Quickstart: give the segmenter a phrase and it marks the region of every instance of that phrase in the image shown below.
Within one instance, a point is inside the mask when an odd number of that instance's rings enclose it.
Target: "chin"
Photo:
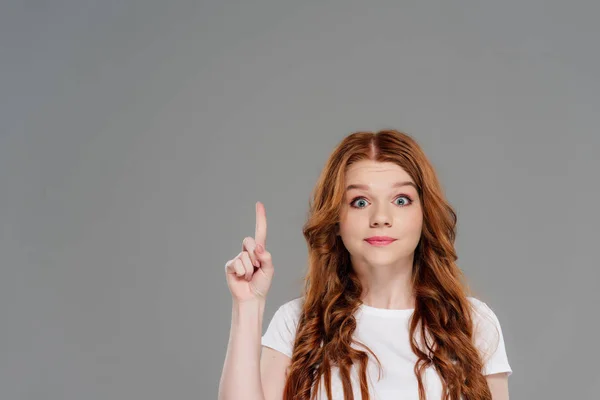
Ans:
[[[362,258],[373,265],[381,264],[379,265],[386,265],[393,264],[402,259],[396,254],[388,253],[390,254],[362,254]]]

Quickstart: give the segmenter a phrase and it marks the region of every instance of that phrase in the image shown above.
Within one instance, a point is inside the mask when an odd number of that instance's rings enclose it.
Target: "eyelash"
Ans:
[[[405,197],[409,200],[409,203],[399,207],[405,207],[411,205],[413,202],[412,198],[410,196],[403,194],[399,195],[394,199],[395,202],[398,198]],[[363,196],[360,196],[356,197],[349,203],[352,208],[359,209],[366,208],[364,207],[357,207],[353,205],[356,200],[360,199],[364,199],[364,197]]]

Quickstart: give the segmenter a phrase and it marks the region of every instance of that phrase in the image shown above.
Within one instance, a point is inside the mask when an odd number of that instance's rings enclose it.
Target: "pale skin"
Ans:
[[[365,189],[352,189],[347,191],[339,222],[338,233],[350,254],[353,267],[357,272],[364,289],[362,301],[368,305],[379,308],[402,309],[415,308],[410,288],[410,276],[415,249],[419,240],[423,222],[422,211],[416,188],[409,184],[393,187],[398,182],[414,182],[404,170],[395,164],[370,161],[361,161],[348,168],[346,179],[349,185],[365,185]],[[260,345],[263,312],[267,293],[271,285],[274,270],[270,253],[265,250],[262,254],[257,251],[257,245],[266,246],[267,223],[264,205],[258,201],[256,205],[256,225],[254,238],[246,237],[242,244],[242,252],[226,263],[227,282],[233,297],[232,324],[227,353],[219,387],[219,400],[230,400],[242,398],[250,400],[281,400],[290,358],[276,350]],[[506,372],[486,376],[494,400],[508,400],[508,377]],[[374,235],[393,237],[398,240],[385,247],[375,247],[363,240]]]
[[[364,188],[352,188],[346,191],[340,215],[338,234],[349,252],[353,268],[357,273],[364,290],[362,301],[366,304],[376,308],[407,309],[414,308],[414,301],[410,288],[410,280],[415,249],[420,239],[423,221],[422,210],[414,182],[404,170],[394,163],[383,163],[365,160],[351,165],[347,171],[347,186],[364,185]],[[364,240],[372,236],[388,236],[397,240],[386,246],[378,247],[370,244]]]
[[[353,188],[346,192],[345,200],[340,217],[338,233],[350,254],[352,265],[358,275],[364,290],[362,301],[366,304],[378,308],[401,309],[414,309],[414,300],[409,287],[415,249],[419,241],[423,222],[422,210],[415,183],[406,171],[394,163],[386,163],[364,160],[351,165],[347,171],[346,178],[348,185],[364,185],[365,189]],[[508,377],[505,372],[486,376],[494,400],[508,400]],[[398,240],[384,247],[373,247],[363,239],[372,236],[388,236]],[[398,182],[406,184],[395,186]]]

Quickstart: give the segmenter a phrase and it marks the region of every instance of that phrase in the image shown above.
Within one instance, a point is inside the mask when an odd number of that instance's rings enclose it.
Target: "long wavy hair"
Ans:
[[[426,400],[422,376],[427,366],[433,366],[441,379],[445,400],[492,400],[490,391],[482,371],[484,363],[474,343],[473,306],[466,297],[471,294],[462,272],[455,263],[457,257],[454,246],[457,218],[455,212],[446,200],[433,167],[416,141],[407,134],[391,129],[377,132],[355,132],[344,138],[331,154],[311,194],[308,217],[302,231],[308,245],[308,267],[304,282],[303,294],[304,300],[297,328],[292,357],[284,390],[284,400],[310,400],[315,399],[322,376],[327,394],[331,400],[331,367],[338,366],[345,400],[353,400],[350,374],[353,363],[358,365],[362,400],[369,400],[366,370],[368,359],[367,351],[374,356],[381,373],[381,363],[375,354],[364,344],[355,342],[367,350],[363,351],[351,346],[356,325],[355,313],[361,304],[362,286],[351,265],[350,256],[336,230],[344,197],[344,185],[347,168],[357,161],[366,160],[395,163],[405,170],[416,183],[423,213],[423,227],[419,242],[415,249],[411,279],[415,306],[410,323],[411,350],[417,355],[414,371],[418,382],[419,400]]]

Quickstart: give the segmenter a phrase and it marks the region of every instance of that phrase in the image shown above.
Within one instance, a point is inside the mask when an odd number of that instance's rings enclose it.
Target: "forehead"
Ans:
[[[346,184],[358,184],[381,185],[388,185],[400,180],[405,181],[413,181],[409,174],[402,168],[396,164],[391,162],[380,162],[369,160],[362,160],[349,166],[346,172]]]

